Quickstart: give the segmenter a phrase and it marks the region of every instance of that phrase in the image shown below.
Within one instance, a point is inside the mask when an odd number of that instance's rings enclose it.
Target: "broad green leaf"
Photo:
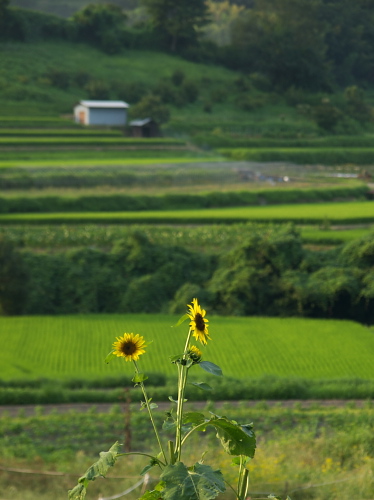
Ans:
[[[218,376],[222,376],[223,374],[221,368],[217,365],[211,362],[207,361],[201,361],[201,362],[197,364],[205,371],[214,375]]]
[[[141,383],[148,379],[148,375],[147,377],[144,373],[136,373],[131,381],[137,384]]]
[[[177,327],[181,325],[185,320],[189,319],[189,317],[187,313],[185,314],[180,318],[176,324],[171,327]]]
[[[172,421],[172,422],[165,420],[163,423],[162,428],[163,430],[168,431],[174,430],[176,427],[176,422]]]
[[[68,496],[69,500],[84,500],[86,496],[86,491],[89,481],[94,481],[98,476],[105,477],[110,467],[111,467],[115,464],[119,451],[120,444],[117,441],[110,449],[109,451],[100,453],[100,459],[87,469],[86,473],[80,478],[76,487],[69,491]]]
[[[152,403],[149,405],[150,409],[154,410],[152,409],[157,409],[158,407],[158,405],[156,403]]]
[[[191,423],[195,426],[204,423],[206,420],[205,416],[201,413],[195,412],[186,412],[183,417],[183,422],[184,424]]]
[[[106,361],[104,362],[108,364],[112,359],[116,357],[115,353],[114,355],[115,350],[113,350],[106,356],[105,360]]]
[[[193,383],[189,384],[197,387],[205,391],[211,391],[213,390],[212,387],[205,383],[201,382],[200,383],[196,382],[191,382]]]
[[[162,492],[162,498],[165,500],[212,500],[225,491],[225,485],[222,473],[218,470],[213,470],[210,466],[198,463],[189,469],[181,462],[177,462],[176,464],[167,466],[162,473],[160,477],[164,484],[164,488]]]
[[[220,440],[223,447],[228,454],[233,455],[243,455],[252,458],[254,457],[256,446],[256,439],[252,428],[252,424],[245,425],[241,425],[224,417],[213,416],[207,423],[207,425],[213,425],[217,431],[217,436]]]

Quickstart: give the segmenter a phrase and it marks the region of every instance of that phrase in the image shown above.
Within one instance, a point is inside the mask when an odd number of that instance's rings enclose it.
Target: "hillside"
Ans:
[[[223,67],[185,61],[181,57],[159,52],[135,50],[123,50],[120,54],[108,55],[86,44],[64,42],[41,41],[29,43],[9,42],[0,45],[2,63],[0,67],[1,117],[30,117],[43,115],[53,117],[72,114],[73,107],[79,99],[121,99],[133,105],[146,95],[152,92],[166,100],[166,95],[174,91],[176,96],[184,90],[172,84],[172,75],[181,71],[189,87],[195,94],[186,102],[165,102],[171,113],[170,121],[166,124],[166,129],[172,132],[211,131],[217,129],[249,134],[268,133],[303,135],[316,134],[318,130],[315,124],[286,104],[283,98],[253,90],[248,96],[260,100],[251,111],[242,109],[238,103],[242,94],[237,85],[240,74]]]

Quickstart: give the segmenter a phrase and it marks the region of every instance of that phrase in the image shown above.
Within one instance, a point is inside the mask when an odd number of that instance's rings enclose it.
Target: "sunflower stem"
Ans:
[[[176,444],[177,460],[180,461],[181,459],[182,437],[182,422],[183,414],[184,396],[185,388],[187,381],[188,373],[188,369],[184,363],[187,359],[187,355],[188,349],[189,344],[192,333],[192,329],[190,328],[188,333],[183,355],[181,361],[181,362],[178,366],[178,394],[176,428]]]
[[[160,450],[164,458],[165,463],[168,464],[168,461],[162,445],[158,431],[153,418],[152,411],[149,404],[149,400],[146,393],[145,387],[143,382],[139,382],[145,399],[145,403],[148,411],[151,422],[160,448]],[[139,370],[137,364],[135,360],[133,360],[134,365],[136,374],[139,374]]]

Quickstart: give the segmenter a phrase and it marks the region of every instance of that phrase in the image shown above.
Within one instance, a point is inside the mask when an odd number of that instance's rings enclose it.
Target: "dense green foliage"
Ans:
[[[310,379],[296,377],[279,377],[268,374],[258,378],[246,378],[236,379],[232,377],[226,377],[217,381],[207,379],[203,375],[196,378],[197,383],[205,380],[215,389],[209,392],[209,401],[230,401],[245,400],[249,401],[272,400],[288,400],[292,399],[305,400],[317,399],[324,400],[336,399],[340,400],[359,399],[374,399],[374,381],[356,378]],[[12,379],[8,381],[0,380],[0,405],[33,405],[79,403],[115,403],[126,398],[136,401],[140,398],[139,389],[133,388],[132,376],[124,376],[96,378],[91,380],[78,378],[62,380],[54,379]],[[170,395],[175,396],[175,382],[170,376],[166,381],[165,376],[158,374],[148,374],[150,381],[147,386],[147,392],[154,401],[167,401]],[[206,401],[206,393],[191,384],[187,389],[186,395],[190,401]],[[126,387],[126,395],[123,394]]]
[[[26,286],[23,299],[17,302],[18,311],[24,314],[48,314],[102,312],[141,312],[180,311],[193,295],[203,297],[211,310],[228,315],[263,315],[329,317],[355,319],[365,323],[373,322],[373,233],[330,251],[314,252],[303,249],[302,241],[297,231],[287,226],[278,228],[248,228],[247,237],[239,242],[229,253],[223,252],[219,259],[215,255],[198,253],[183,247],[170,247],[164,244],[150,242],[143,233],[135,233],[124,240],[117,240],[108,252],[93,248],[78,249],[57,253],[9,250],[4,253],[2,265],[8,260],[20,259],[19,269],[24,269]],[[15,276],[3,289],[3,298],[12,287],[19,288],[23,278]],[[9,249],[8,243],[3,237],[2,246]]]

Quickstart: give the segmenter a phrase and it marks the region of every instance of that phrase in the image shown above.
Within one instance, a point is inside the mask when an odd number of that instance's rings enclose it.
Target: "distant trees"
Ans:
[[[174,51],[197,42],[197,29],[207,23],[208,19],[207,14],[207,6],[205,0],[140,0],[146,8],[151,18],[152,25],[162,39],[163,37],[169,48]]]
[[[121,48],[122,32],[126,16],[120,7],[114,4],[90,4],[73,15],[72,19],[77,29],[79,38],[95,44],[108,53],[117,53]]]
[[[5,38],[6,34],[6,22],[7,12],[8,14],[7,8],[9,4],[9,0],[0,0],[0,40]]]

